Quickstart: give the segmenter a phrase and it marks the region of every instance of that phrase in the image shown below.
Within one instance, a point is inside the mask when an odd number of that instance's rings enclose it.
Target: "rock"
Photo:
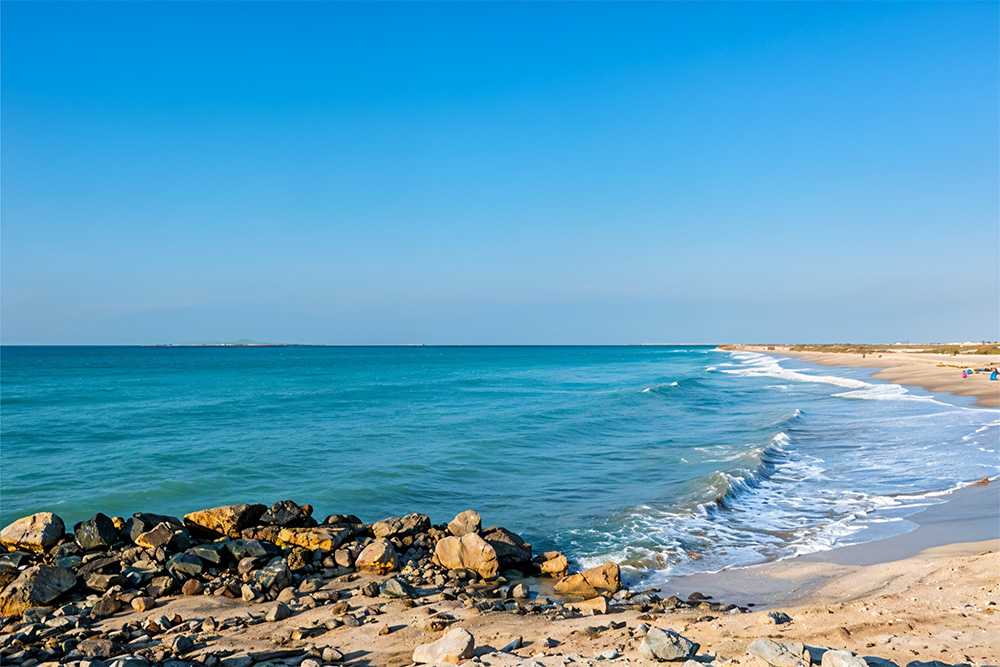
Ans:
[[[463,569],[475,571],[481,577],[485,579],[493,579],[498,575],[499,563],[495,549],[481,537],[473,532],[460,537],[450,536],[442,539],[437,543],[433,559],[435,563],[448,569]]]
[[[116,528],[112,519],[102,513],[98,513],[90,519],[79,524],[74,531],[76,541],[82,549],[88,551],[100,549],[107,549],[119,538],[119,532]]]
[[[115,586],[128,587],[130,584],[130,580],[122,575],[115,574],[89,573],[84,576],[84,585],[88,588],[95,591],[103,593]]]
[[[171,576],[154,577],[146,588],[147,594],[155,598],[161,597],[171,593],[174,589],[176,585],[176,581]]]
[[[277,622],[289,618],[292,614],[288,606],[282,602],[278,602],[266,613],[265,620],[269,622]]]
[[[588,599],[598,596],[597,590],[587,582],[586,578],[581,574],[574,574],[566,577],[557,582],[554,588],[555,592],[563,596]]]
[[[470,509],[458,514],[448,525],[449,532],[453,535],[459,537],[469,533],[478,533],[481,528],[481,516],[475,511]]]
[[[190,513],[184,516],[184,525],[193,532],[213,537],[223,537],[240,538],[240,531],[255,524],[266,509],[264,505],[255,505],[239,504],[213,508]]]
[[[184,552],[199,558],[205,563],[217,566],[222,564],[224,559],[224,553],[225,545],[218,543],[214,543],[210,545],[193,546]]]
[[[530,563],[532,556],[531,545],[525,542],[516,534],[501,527],[491,527],[482,532],[483,539],[494,548],[501,567],[506,568],[521,566]]]
[[[364,524],[356,515],[347,515],[337,514],[335,515],[330,515],[323,521],[323,525],[338,525],[356,527],[360,527]]]
[[[334,554],[334,561],[337,566],[348,568],[354,567],[354,560],[350,550],[345,548],[340,548]]]
[[[444,662],[455,663],[472,657],[474,653],[475,641],[471,633],[463,628],[453,628],[437,641],[417,646],[412,655],[412,662],[419,664],[429,663],[434,664]]]
[[[779,643],[767,638],[758,638],[751,643],[748,648],[748,653],[757,658],[765,664],[774,667],[810,667],[810,654],[802,643],[795,642]]]
[[[255,539],[237,539],[227,542],[226,547],[237,562],[247,558],[266,559],[277,555],[277,549],[269,544],[261,542]]]
[[[36,552],[43,552],[53,546],[62,538],[66,528],[61,518],[51,512],[40,512],[18,520],[4,528],[0,533],[0,543],[9,550],[23,549]]]
[[[768,619],[776,625],[779,625],[789,623],[793,620],[788,614],[778,611],[773,611],[768,613]]]
[[[618,591],[621,587],[621,583],[620,570],[618,565],[610,561],[599,566],[587,570],[581,573],[584,578],[589,585],[596,589],[611,591],[612,593]]]
[[[399,559],[391,542],[387,539],[381,538],[372,541],[358,556],[354,565],[359,569],[372,571],[382,574],[399,569],[400,565]]]
[[[160,548],[171,551],[182,551],[190,547],[191,542],[188,532],[185,528],[165,522],[161,522],[152,529],[137,536],[134,542],[139,546],[154,550]]]
[[[348,528],[329,526],[322,526],[311,528],[286,528],[281,530],[278,536],[279,542],[300,547],[311,550],[320,549],[327,551],[334,551],[350,536],[351,532]]]
[[[868,667],[868,663],[863,659],[847,651],[835,650],[829,650],[824,652],[821,662],[821,667]]]
[[[31,607],[47,605],[72,588],[76,584],[77,578],[73,572],[61,567],[45,565],[36,565],[25,570],[8,586],[0,594],[0,616],[5,617],[18,616]]]
[[[93,638],[82,641],[77,645],[76,650],[86,657],[104,660],[125,653],[124,647],[120,644],[111,640],[103,638]]]
[[[200,574],[204,571],[204,564],[198,557],[185,553],[179,553],[169,558],[166,562],[166,569],[168,573],[178,579],[184,579],[194,577]]]
[[[608,608],[607,599],[599,595],[590,599],[581,602],[567,603],[563,606],[581,612],[591,612],[603,614],[607,614]]]
[[[204,585],[199,581],[195,579],[190,579],[185,582],[182,588],[182,594],[186,596],[192,596],[201,595],[204,589]]]
[[[620,655],[617,649],[612,648],[600,654],[598,657],[599,660],[610,660],[617,659]]]
[[[122,530],[123,536],[134,543],[139,535],[144,532],[151,530],[161,523],[167,523],[176,526],[184,526],[177,517],[147,513],[135,513],[132,518],[127,520]]]
[[[342,662],[344,655],[339,651],[331,647],[327,647],[322,650],[321,657],[322,660],[327,663],[338,662]]]
[[[91,609],[91,618],[101,618],[115,614],[122,609],[123,604],[115,594],[105,594]]]
[[[411,598],[416,597],[416,592],[410,584],[397,577],[389,577],[379,585],[379,590],[382,596],[393,598]]]
[[[147,596],[139,596],[131,599],[131,605],[134,610],[141,613],[148,611],[156,607],[157,603],[154,598]]]
[[[290,500],[278,501],[266,510],[260,518],[260,523],[268,525],[272,525],[284,527],[307,527],[317,523],[310,517],[311,511],[307,513],[305,509]]]
[[[429,517],[423,514],[413,513],[401,518],[392,517],[381,520],[371,525],[371,532],[377,538],[385,538],[411,536],[429,530],[431,526]]]
[[[562,554],[557,552],[553,552],[555,555],[541,563],[539,567],[542,574],[546,574],[554,576],[560,576],[568,570],[568,559]]]
[[[683,661],[693,658],[699,649],[700,645],[680,635],[672,630],[653,627],[649,629],[639,646],[639,653],[648,659],[660,661]]]
[[[254,574],[254,579],[259,587],[263,590],[270,589],[279,592],[291,584],[291,573],[284,558],[275,558],[266,566]]]
[[[530,596],[530,587],[523,583],[519,583],[513,587],[511,594],[513,598],[522,599],[528,599]]]
[[[192,649],[194,645],[194,641],[188,635],[180,634],[170,639],[168,644],[175,653],[182,654]]]

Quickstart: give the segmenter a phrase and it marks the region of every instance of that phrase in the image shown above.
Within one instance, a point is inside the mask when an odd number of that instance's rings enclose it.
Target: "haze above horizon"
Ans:
[[[336,344],[585,344],[717,341],[819,342],[997,340],[1000,329],[1000,7],[992,2],[918,3],[89,3],[5,2],[0,5],[0,217],[0,341],[4,344],[145,344],[240,340]]]

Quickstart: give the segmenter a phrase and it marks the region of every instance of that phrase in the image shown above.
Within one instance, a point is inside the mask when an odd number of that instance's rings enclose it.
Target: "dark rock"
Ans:
[[[46,565],[37,565],[25,570],[8,586],[0,594],[0,616],[7,617],[19,615],[29,608],[48,604],[73,587],[77,580],[73,572],[64,568]]]
[[[181,579],[189,578],[201,574],[204,570],[204,564],[198,557],[185,553],[179,553],[169,558],[166,563],[166,568],[167,572],[176,578]]]
[[[212,545],[197,546],[191,547],[184,552],[197,557],[206,563],[210,563],[216,565],[220,565],[224,562],[223,554],[225,549],[225,545],[221,545],[211,544]]]
[[[182,591],[183,595],[188,596],[192,596],[201,595],[204,589],[204,585],[196,579],[190,579],[183,584]]]
[[[120,599],[115,594],[105,594],[91,610],[91,617],[96,618],[101,618],[115,614],[122,609],[124,605]]]
[[[291,584],[291,573],[284,558],[275,558],[269,564],[259,571],[254,574],[254,580],[263,591],[268,589],[279,592]]]
[[[77,525],[74,532],[76,541],[82,549],[89,551],[106,549],[114,544],[119,539],[119,532],[115,527],[112,519],[102,513],[98,513],[90,519]]]
[[[387,538],[410,536],[429,530],[431,526],[428,515],[413,513],[400,518],[392,517],[381,520],[371,525],[370,530],[376,538]]]
[[[272,544],[252,539],[241,539],[230,540],[226,544],[229,551],[235,560],[239,561],[248,558],[266,559],[276,556],[278,552],[277,548]]]
[[[285,527],[309,527],[317,525],[315,520],[300,506],[290,500],[283,500],[272,505],[260,518],[260,523],[270,525]]]
[[[163,574],[162,568],[157,564],[142,562],[123,569],[121,575],[127,579],[131,586],[137,588],[146,585],[156,576]]]
[[[79,567],[77,572],[81,577],[91,573],[119,573],[121,569],[121,562],[117,556],[108,556],[104,557],[92,558]]]
[[[328,525],[360,527],[364,524],[357,516],[351,515],[337,514],[335,515],[330,515],[323,521],[323,525]]]
[[[493,547],[501,566],[505,568],[530,564],[532,558],[531,545],[525,542],[516,534],[501,527],[491,527],[482,532],[483,539]]]
[[[122,532],[125,537],[134,543],[140,534],[151,530],[161,523],[166,523],[178,526],[184,526],[178,518],[170,516],[147,513],[135,513],[132,518],[126,521]]]
[[[364,596],[369,597],[377,597],[380,592],[380,587],[378,582],[372,581],[367,584],[361,588],[361,592]]]
[[[792,622],[792,618],[787,614],[783,612],[777,611],[773,611],[768,613],[769,618],[773,621],[774,624],[779,625],[788,623]]]
[[[88,573],[84,578],[84,585],[88,588],[95,591],[103,593],[115,586],[127,587],[131,584],[127,578],[119,574]]]
[[[80,642],[75,649],[83,655],[90,658],[106,659],[121,655],[126,652],[124,647],[120,644],[109,639],[103,638],[92,638]]]

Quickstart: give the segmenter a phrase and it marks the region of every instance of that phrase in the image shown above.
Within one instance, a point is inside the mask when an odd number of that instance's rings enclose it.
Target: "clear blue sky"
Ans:
[[[4,1],[0,10],[2,190],[0,340],[7,345],[252,341],[316,343],[565,343],[960,340],[1000,337],[1000,4],[993,2],[755,3],[113,3]]]

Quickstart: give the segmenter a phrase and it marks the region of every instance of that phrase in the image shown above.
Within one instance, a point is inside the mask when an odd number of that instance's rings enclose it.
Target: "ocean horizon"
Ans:
[[[538,550],[557,547],[583,566],[615,559],[631,581],[663,581],[670,577],[774,560],[903,533],[914,527],[907,517],[965,484],[1000,472],[995,443],[1000,422],[994,411],[971,407],[971,399],[946,397],[871,379],[864,368],[820,368],[789,358],[696,345],[556,346],[457,345],[335,346],[301,344],[238,343],[141,346],[2,346],[1,350],[2,524],[37,511],[54,511],[72,524],[99,512],[126,517],[137,511],[178,515],[216,505],[289,499],[314,506],[317,518],[336,513],[354,513],[367,522],[418,511],[440,524],[471,507],[482,513],[484,525],[502,525],[520,534]]]

